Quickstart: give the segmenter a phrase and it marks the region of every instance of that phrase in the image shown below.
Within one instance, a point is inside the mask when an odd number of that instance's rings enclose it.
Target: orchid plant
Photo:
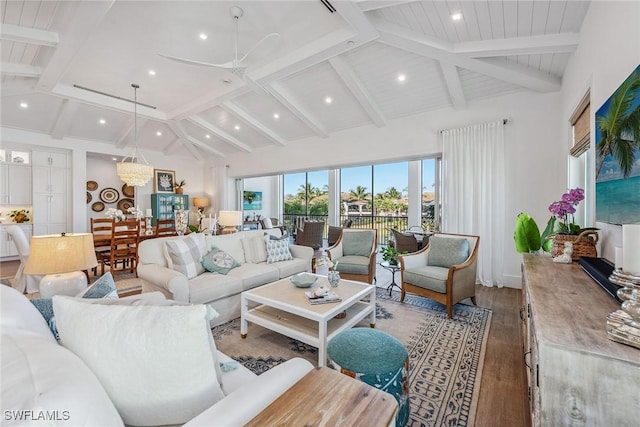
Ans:
[[[573,189],[572,189],[562,195],[561,200],[553,202],[548,209],[555,217],[557,221],[556,224],[557,233],[575,235],[580,234],[583,230],[579,225],[575,224],[573,215],[576,211],[576,207],[584,198],[584,190],[578,187]]]
[[[129,207],[127,210],[128,213],[135,216],[135,218],[139,220],[140,219],[143,217],[143,213],[142,212],[139,208],[135,207]]]
[[[119,222],[124,220],[125,216],[122,210],[114,208],[110,208],[105,212],[105,216],[109,218],[113,218],[117,221]]]

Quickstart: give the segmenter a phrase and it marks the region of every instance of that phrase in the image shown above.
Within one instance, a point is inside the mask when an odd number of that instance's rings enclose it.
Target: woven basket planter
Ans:
[[[596,244],[598,240],[598,235],[596,231],[591,230],[587,230],[578,235],[573,235],[559,234],[553,237],[553,245],[550,252],[552,257],[555,257],[563,254],[565,241],[573,243],[573,247],[572,260],[577,262],[580,256],[591,257],[597,257],[597,253]]]

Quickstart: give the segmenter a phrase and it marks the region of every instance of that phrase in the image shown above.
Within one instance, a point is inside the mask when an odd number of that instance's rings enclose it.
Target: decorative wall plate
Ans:
[[[91,192],[90,194],[87,190],[86,194],[87,204],[91,202],[92,201],[92,197]]]
[[[86,186],[87,190],[92,191],[96,190],[98,187],[98,183],[95,181],[94,181],[90,180],[92,181],[87,181]]]
[[[133,199],[125,198],[123,198],[118,202],[117,207],[119,209],[124,213],[126,214],[129,208],[134,206],[135,202]]]
[[[92,204],[91,209],[96,212],[101,212],[103,211],[105,207],[104,203],[100,202],[96,202]]]
[[[132,198],[135,196],[135,188],[134,186],[130,186],[126,184],[123,184],[122,189],[122,194],[127,197]]]
[[[117,190],[113,188],[104,188],[100,193],[100,198],[103,202],[108,203],[115,203],[119,198],[119,194]]]

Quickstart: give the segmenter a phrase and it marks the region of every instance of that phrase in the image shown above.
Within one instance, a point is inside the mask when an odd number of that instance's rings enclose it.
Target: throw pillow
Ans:
[[[197,233],[193,233],[182,239],[170,239],[165,242],[167,250],[173,269],[183,274],[189,279],[194,278],[205,271],[199,261],[203,254],[198,243]]]
[[[454,265],[463,263],[469,257],[469,241],[465,238],[455,238],[432,236],[429,241],[429,252],[428,254],[427,265],[448,268]]]
[[[204,305],[182,306],[128,306],[93,304],[62,296],[54,296],[53,305],[56,314],[61,344],[83,360],[100,381],[126,425],[147,426],[185,423],[224,397],[218,378],[216,350]]]
[[[89,287],[76,296],[77,298],[102,299],[118,300],[117,288],[110,272],[107,272]],[[32,299],[31,302],[38,310],[44,318],[56,339],[59,339],[59,337],[51,298]]]
[[[262,237],[258,236],[259,237],[254,237],[246,238],[242,239],[242,243],[245,255],[245,258],[248,263],[254,263],[266,262],[267,256],[265,241]]]
[[[288,242],[288,235],[286,231],[281,236],[277,236],[269,233],[265,233],[265,235],[268,235],[270,240],[287,240]]]
[[[263,238],[265,239],[267,255],[267,263],[273,263],[281,261],[292,260],[293,258],[289,248],[289,244],[288,240],[272,240],[268,235]]]
[[[239,266],[239,265],[232,256],[214,246],[207,254],[203,256],[201,262],[203,267],[206,271],[218,273],[226,275],[230,270]]]

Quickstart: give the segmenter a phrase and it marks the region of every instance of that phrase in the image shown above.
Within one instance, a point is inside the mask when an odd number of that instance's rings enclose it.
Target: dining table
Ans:
[[[111,234],[93,234],[94,247],[108,246],[111,242]],[[153,227],[153,234],[147,234],[143,231],[140,235],[140,241],[141,241],[157,237],[155,227]]]
[[[403,233],[408,234],[413,234],[416,238],[418,245],[419,249],[424,247],[424,242],[428,242],[429,236],[433,235],[433,231],[429,230],[425,230],[418,226],[414,226],[402,231]]]

